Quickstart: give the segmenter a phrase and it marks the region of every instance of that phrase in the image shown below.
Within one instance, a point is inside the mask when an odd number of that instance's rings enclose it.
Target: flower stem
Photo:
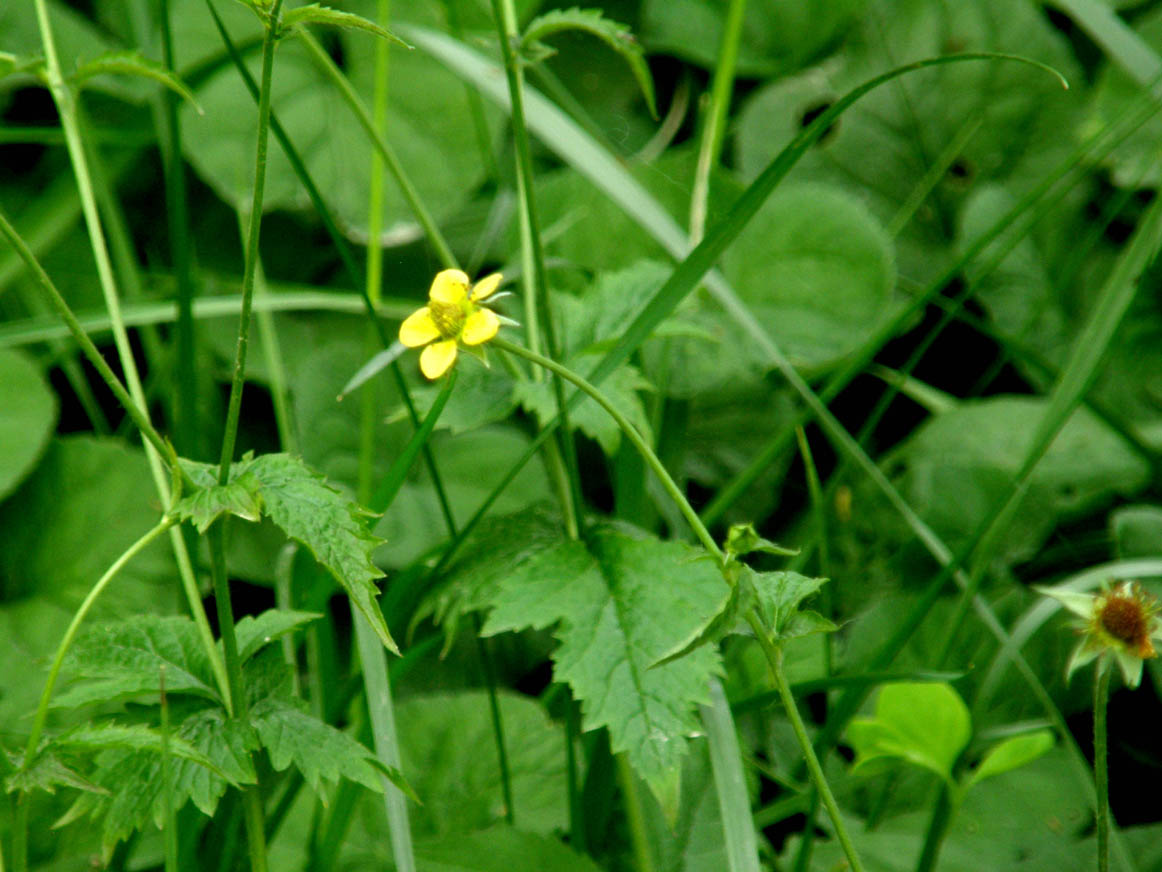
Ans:
[[[645,462],[657,476],[665,489],[699,540],[721,565],[724,560],[724,555],[713,538],[653,450],[634,426],[608,399],[602,392],[574,371],[548,358],[502,339],[496,338],[490,342],[497,348],[522,357],[537,365],[544,367],[574,385],[598,403],[614,420],[626,436],[641,454]]]
[[[530,140],[525,120],[522,70],[514,49],[520,38],[513,0],[492,0],[492,8],[506,74],[511,106],[511,117],[515,149],[518,196],[522,204],[522,248],[525,252],[526,269],[532,266],[532,281],[537,311],[549,358],[560,359],[561,350],[557,340],[546,281],[545,261],[535,192]],[[569,498],[563,505],[567,525],[575,537],[583,505],[575,447],[567,413],[563,384],[560,378],[553,380],[555,396],[561,423],[555,438],[568,476]],[[529,344],[536,347],[534,338]]]
[[[1109,687],[1112,664],[1105,658],[1099,658],[1096,671],[1094,689],[1094,772],[1097,801],[1096,820],[1096,828],[1098,855],[1097,859],[1099,872],[1109,872],[1109,840],[1110,820],[1108,786],[1107,712]]]
[[[783,670],[783,650],[771,641],[755,612],[751,610],[746,617],[768,661],[771,673],[805,759],[810,776],[826,809],[848,862],[853,872],[863,872],[863,866],[847,831],[839,809],[808,735]]]
[[[280,23],[282,0],[273,0],[269,10],[263,42],[262,67],[259,96],[254,180],[242,286],[242,298],[235,361],[219,463],[218,484],[225,485],[228,481],[237,438],[245,373],[252,305],[259,254],[270,120],[273,65],[276,38]],[[214,592],[231,700],[231,715],[237,719],[245,716],[246,706],[225,557],[225,519],[214,525],[210,532],[211,563]],[[266,872],[267,865],[263,803],[260,784],[242,789],[242,796],[251,872]]]

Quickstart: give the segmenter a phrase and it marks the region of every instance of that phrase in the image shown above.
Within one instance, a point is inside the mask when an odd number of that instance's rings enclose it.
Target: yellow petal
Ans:
[[[499,320],[496,314],[489,309],[481,308],[471,314],[466,321],[461,334],[461,340],[464,344],[472,346],[479,345],[491,339],[497,334],[499,326]]]
[[[469,282],[467,275],[459,269],[446,269],[437,274],[432,283],[429,293],[430,300],[439,303],[459,305],[466,299]]]
[[[486,298],[495,292],[499,285],[503,277],[501,273],[493,273],[478,281],[473,288],[471,296],[472,301],[480,301]]]
[[[447,340],[432,344],[425,348],[420,357],[420,364],[421,370],[426,377],[431,380],[437,379],[451,367],[457,357],[457,345],[455,340]]]
[[[422,346],[439,337],[439,331],[432,318],[428,307],[423,307],[408,317],[401,325],[399,333],[399,339],[402,344],[411,348]]]

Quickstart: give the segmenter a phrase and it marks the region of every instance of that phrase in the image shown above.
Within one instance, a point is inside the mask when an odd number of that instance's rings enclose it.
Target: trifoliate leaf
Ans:
[[[676,798],[672,790],[686,747],[686,738],[700,728],[693,707],[707,700],[708,678],[720,668],[716,652],[704,647],[679,661],[651,669],[657,660],[723,608],[729,591],[715,565],[701,551],[681,543],[659,541],[625,526],[605,525],[592,530],[585,543],[565,541],[516,568],[503,580],[484,634],[557,625],[556,635],[562,644],[553,654],[556,680],[568,682],[582,706],[584,729],[609,728],[613,752],[623,752],[662,802],[669,806]]]
[[[410,49],[414,47],[374,22],[353,13],[345,12],[317,4],[310,4],[285,11],[281,18],[281,35],[307,25],[318,25],[363,31],[388,40]]]
[[[211,666],[192,620],[182,616],[139,615],[128,621],[94,626],[82,631],[69,650],[64,663],[65,673],[84,680],[57,696],[52,703],[57,707],[74,707],[97,702],[108,702],[142,694],[157,696],[160,692],[160,669],[165,668],[165,687],[168,694],[191,694],[220,702]]]
[[[541,41],[562,31],[579,30],[596,37],[621,56],[629,66],[643,94],[652,117],[657,118],[657,114],[652,77],[645,61],[640,43],[635,39],[628,26],[603,17],[601,9],[582,9],[574,7],[569,9],[556,9],[538,17],[529,23],[521,39],[521,50],[527,59],[535,61],[542,60],[555,54],[555,50]]]
[[[372,752],[351,737],[294,705],[291,701],[272,698],[261,702],[251,710],[250,719],[262,744],[268,751],[272,765],[276,771],[281,771],[294,764],[317,793],[323,780],[334,782],[346,777],[374,791],[382,792],[381,771]]]
[[[139,51],[110,51],[80,65],[72,76],[77,85],[82,85],[88,80],[96,76],[108,74],[134,75],[150,79],[159,83],[188,101],[200,115],[204,113],[195,97],[178,76],[164,66],[145,58]]]

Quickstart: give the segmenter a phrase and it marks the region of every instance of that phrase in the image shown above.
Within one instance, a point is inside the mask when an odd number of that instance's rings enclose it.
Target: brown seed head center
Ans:
[[[1143,603],[1136,597],[1116,593],[1108,596],[1100,611],[1100,621],[1102,628],[1112,636],[1133,649],[1136,656],[1144,659],[1153,657],[1155,653],[1150,637],[1149,628],[1149,615]]]

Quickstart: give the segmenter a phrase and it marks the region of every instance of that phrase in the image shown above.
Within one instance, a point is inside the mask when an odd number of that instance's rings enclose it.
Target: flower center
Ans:
[[[1136,656],[1144,659],[1154,656],[1154,650],[1148,629],[1148,616],[1142,604],[1137,598],[1116,594],[1108,596],[1100,611],[1100,622],[1103,629],[1115,638],[1133,648]]]
[[[431,301],[429,305],[429,310],[432,320],[444,340],[458,338],[466,320],[466,314],[461,306],[456,304]]]

